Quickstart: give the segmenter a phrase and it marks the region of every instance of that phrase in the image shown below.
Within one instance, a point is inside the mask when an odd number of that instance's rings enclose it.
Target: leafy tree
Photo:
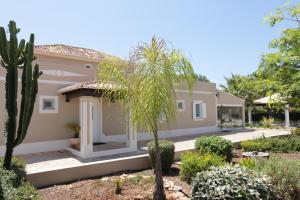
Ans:
[[[178,84],[186,84],[190,90],[195,79],[192,66],[188,59],[178,50],[169,48],[164,40],[153,37],[150,43],[141,43],[133,50],[128,63],[123,63],[113,58],[108,58],[102,62],[99,71],[99,82],[103,84],[107,82],[115,82],[116,86],[111,90],[106,92],[105,96],[109,99],[112,97],[118,97],[123,104],[125,111],[130,114],[132,122],[147,129],[154,136],[156,161],[155,166],[155,173],[156,177],[155,181],[154,200],[162,200],[166,199],[164,190],[161,163],[161,151],[158,146],[158,132],[162,125],[161,118],[163,115],[167,122],[175,117],[175,103],[176,95],[174,86]]]
[[[200,74],[196,74],[196,72],[194,75],[196,80],[200,81],[201,82],[210,82],[208,78],[204,75]]]
[[[8,26],[9,28],[9,40],[7,40],[5,29],[0,26],[0,62],[3,68],[7,71],[5,88],[6,92],[6,108],[8,117],[5,125],[6,147],[6,151],[3,166],[9,170],[11,166],[11,162],[14,148],[20,144],[21,144],[25,137],[30,123],[38,88],[38,79],[41,74],[39,70],[39,65],[37,64],[33,67],[31,62],[35,59],[34,52],[34,35],[31,34],[29,42],[25,44],[25,39],[18,42],[17,35],[20,30],[16,27],[16,23],[14,21],[10,21]],[[21,93],[22,97],[19,109],[20,113],[18,117],[18,108],[17,104],[18,92],[18,72],[21,68],[22,72],[22,77],[21,84],[22,88]],[[17,125],[17,118],[19,122]]]

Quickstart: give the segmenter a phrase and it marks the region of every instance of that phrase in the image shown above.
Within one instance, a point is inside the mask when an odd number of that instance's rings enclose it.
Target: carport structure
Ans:
[[[288,128],[290,127],[289,112],[289,105],[287,101],[278,93],[275,94],[255,100],[253,103],[255,105],[248,107],[248,123],[251,124],[252,122],[252,110],[253,106],[267,106],[268,104],[276,102],[276,103],[280,103],[284,105],[285,119],[285,127]]]

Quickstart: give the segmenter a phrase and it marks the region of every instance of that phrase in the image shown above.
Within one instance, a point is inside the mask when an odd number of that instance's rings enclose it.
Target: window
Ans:
[[[176,110],[181,112],[184,111],[185,111],[185,101],[183,100],[176,100]]]
[[[56,96],[40,96],[39,108],[39,112],[42,113],[58,113],[58,97]]]
[[[204,103],[201,101],[194,101],[193,104],[193,119],[196,120],[202,120],[206,118],[206,103]]]

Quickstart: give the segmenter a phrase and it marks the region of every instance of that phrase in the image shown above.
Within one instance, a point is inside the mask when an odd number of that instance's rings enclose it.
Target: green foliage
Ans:
[[[300,136],[300,128],[298,127],[294,129],[291,131],[291,132],[293,136]]]
[[[186,182],[190,182],[195,175],[199,172],[209,169],[209,167],[214,166],[219,166],[224,164],[225,163],[223,158],[215,154],[208,153],[206,154],[200,155],[199,153],[193,152],[195,153],[189,152],[187,152],[182,154],[181,158],[180,175],[180,179],[186,181]]]
[[[166,172],[168,172],[171,168],[172,164],[174,160],[175,147],[173,143],[174,142],[169,141],[161,140],[159,142],[159,147],[161,154],[161,160],[162,170]],[[152,167],[155,168],[155,145],[154,141],[148,143],[148,147],[147,147]]]
[[[79,137],[80,129],[81,129],[78,123],[69,123],[65,125],[67,126],[66,127],[72,131],[74,132],[74,138],[78,138]]]
[[[271,179],[271,184],[275,187],[277,192],[281,199],[290,200],[296,200],[300,199],[300,160],[290,160],[280,157],[273,156],[269,159],[261,159],[257,160],[257,163],[255,169],[259,172],[268,175]]]
[[[12,158],[11,170],[6,170],[2,168],[0,168],[0,199],[11,200],[36,200],[40,199],[40,197],[38,191],[25,180],[26,173],[25,168],[25,163],[22,161],[15,158]],[[3,159],[0,159],[0,164],[3,164]]]
[[[300,151],[300,137],[291,135],[292,136],[282,136],[271,138],[260,138],[253,140],[243,141],[242,140],[241,145],[244,151],[260,151],[267,152],[265,151],[278,152],[293,152]]]
[[[272,124],[274,123],[274,119],[273,118],[269,118],[263,117],[262,124],[264,128],[271,128]]]
[[[7,70],[5,87],[6,93],[6,108],[8,115],[5,125],[6,147],[6,151],[4,165],[5,169],[10,169],[11,159],[12,159],[13,149],[23,141],[27,133],[27,131],[31,118],[38,89],[38,79],[41,74],[39,70],[39,65],[36,63],[33,69],[32,63],[35,58],[34,53],[34,35],[31,34],[29,42],[25,44],[25,39],[18,42],[17,35],[20,30],[16,27],[16,23],[14,21],[10,21],[8,26],[9,28],[9,40],[7,40],[5,29],[0,26],[0,62],[3,68]],[[19,109],[17,105],[18,83],[18,70],[22,69],[22,78],[21,82],[22,86],[21,95],[22,95],[20,107]],[[17,119],[19,119],[19,123],[17,125]],[[18,117],[18,109],[20,113]]]
[[[200,153],[213,153],[221,156],[225,158],[226,161],[230,162],[233,156],[233,145],[231,141],[221,138],[223,137],[215,136],[204,136],[196,139],[195,146],[196,150]]]
[[[270,179],[263,175],[258,175],[249,170],[245,168],[241,168],[237,166],[229,166],[217,167],[211,167],[210,171],[205,171],[198,173],[195,177],[192,182],[192,200],[255,200],[259,199],[270,200],[276,200],[277,197],[270,183]]]
[[[251,169],[255,168],[256,164],[256,160],[252,158],[244,158],[239,161],[239,165],[245,167],[249,169]]]
[[[200,74],[196,74],[196,72],[194,75],[196,79],[197,80],[201,82],[210,82],[208,78],[204,75]]]

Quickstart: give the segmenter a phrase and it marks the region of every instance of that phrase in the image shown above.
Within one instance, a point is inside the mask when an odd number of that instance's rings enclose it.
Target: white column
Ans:
[[[285,105],[285,127],[288,128],[290,127],[289,112],[289,105],[287,105],[289,104]]]
[[[80,150],[83,157],[88,157],[93,151],[93,147],[91,129],[91,122],[90,124],[91,118],[91,102],[89,102],[88,98],[84,97],[80,97],[80,123],[81,129],[80,133],[81,143]]]
[[[129,113],[126,118],[126,124],[127,124],[126,128],[127,138],[127,145],[134,150],[137,150],[137,128],[136,124],[133,123],[131,119],[131,114]]]
[[[248,123],[251,124],[252,124],[252,112],[251,114],[252,110],[252,107],[250,106],[248,106]]]
[[[242,125],[244,129],[245,127],[245,105],[243,105],[242,108]]]

